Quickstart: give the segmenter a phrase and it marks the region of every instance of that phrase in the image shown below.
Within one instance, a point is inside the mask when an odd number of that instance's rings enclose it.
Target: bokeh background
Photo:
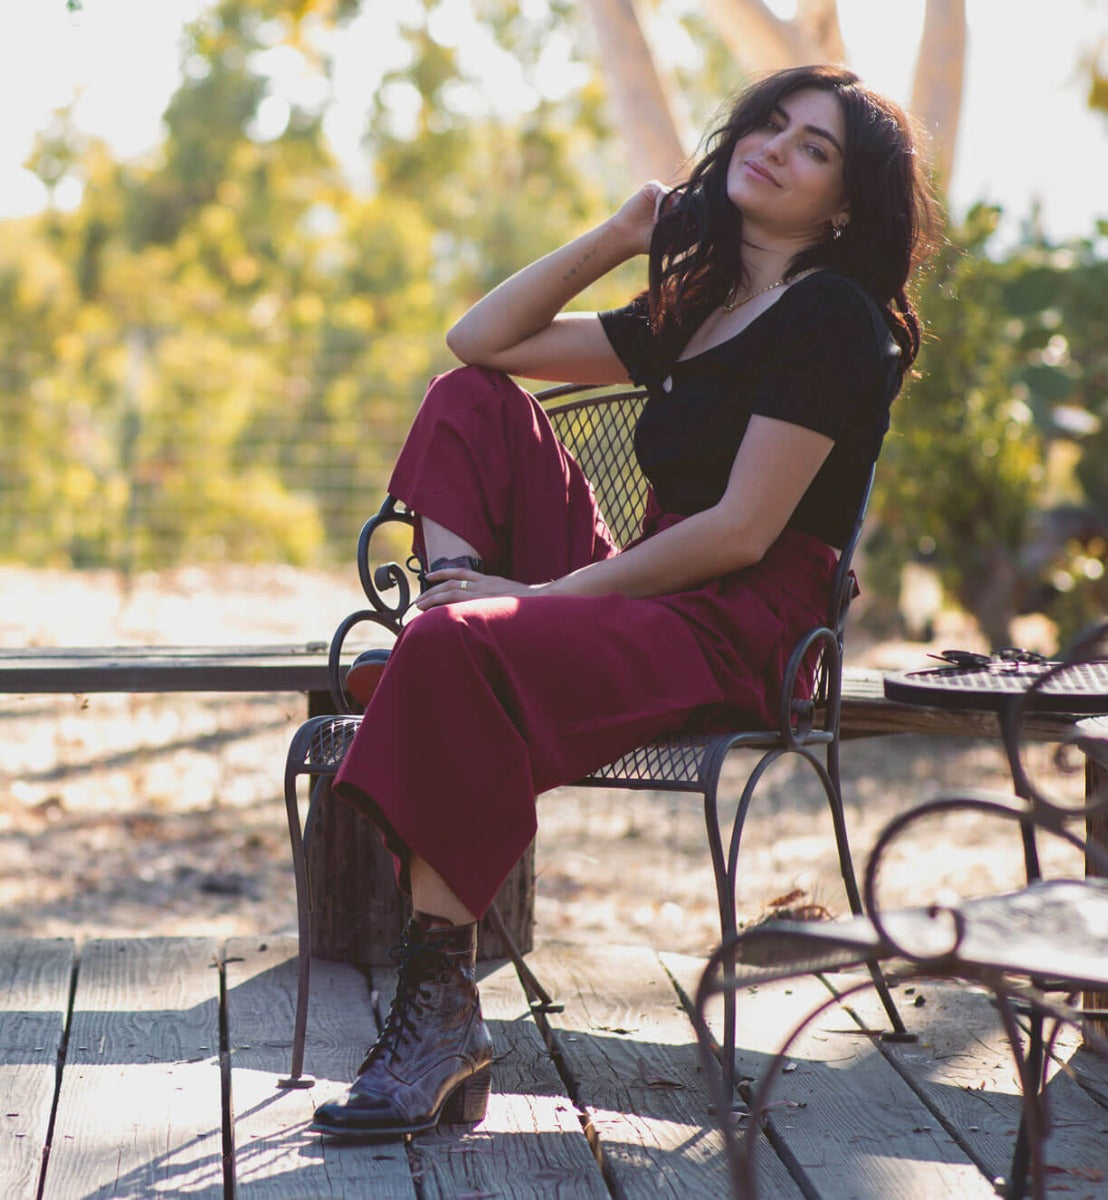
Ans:
[[[897,403],[865,547],[866,619],[875,631],[924,633],[944,608],[969,613],[986,643],[1006,644],[1019,617],[1038,613],[1060,639],[1108,607],[1108,270],[1103,178],[1108,156],[1107,8],[1101,0],[1057,0],[1046,8],[988,0],[710,0],[436,0],[2,0],[0,188],[0,561],[32,567],[135,573],[197,564],[258,563],[329,569],[346,564],[429,376],[451,365],[441,332],[466,304],[507,273],[606,215],[645,177],[675,178],[724,99],[755,72],[789,62],[839,58],[911,107],[930,134],[937,186],[949,210],[944,245],[918,286],[930,334],[915,378]],[[579,298],[583,307],[620,303],[643,284],[642,264],[631,264]]]
[[[644,177],[674,178],[724,100],[757,71],[793,62],[840,58],[913,110],[926,130],[948,215],[944,244],[917,289],[929,332],[917,374],[897,402],[860,565],[863,589],[847,640],[848,663],[887,668],[916,666],[930,648],[1018,643],[1048,650],[1106,607],[1108,526],[1108,230],[1104,183],[1108,152],[1108,9],[1103,0],[1053,0],[1047,7],[1000,0],[438,0],[0,0],[0,646],[323,642],[360,600],[352,553],[429,376],[451,365],[442,331],[485,287],[609,213]],[[305,707],[300,695],[0,696],[0,934],[251,933],[293,928],[295,917],[279,787],[286,749]],[[542,804],[536,906],[539,930],[704,952],[719,934],[696,798],[565,789]],[[740,920],[797,903],[844,912],[828,821],[810,780],[784,764],[774,769],[746,828]],[[844,754],[848,816],[859,861],[884,820],[939,787],[1008,786],[996,741],[913,737],[853,741]],[[948,884],[991,890],[1019,883],[1019,846],[964,824],[917,834],[896,873],[899,903],[935,899]],[[580,297],[581,306],[617,305],[643,284],[642,264],[632,265]]]

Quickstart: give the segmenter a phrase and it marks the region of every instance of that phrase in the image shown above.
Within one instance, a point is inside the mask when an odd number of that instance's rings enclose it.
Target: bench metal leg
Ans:
[[[850,849],[842,798],[841,778],[839,768],[838,742],[832,742],[827,749],[827,772],[819,770],[820,764],[813,762],[823,784],[830,809],[841,874],[851,910],[854,915],[862,915],[864,911]],[[893,1029],[882,1034],[883,1040],[893,1042],[916,1042],[918,1037],[907,1030],[896,1006],[879,963],[869,962],[868,969],[874,987]]]
[[[769,767],[786,754],[797,754],[813,768],[823,788],[830,810],[839,859],[840,870],[851,911],[858,916],[864,912],[850,850],[838,774],[837,748],[832,744],[827,747],[827,766],[811,750],[801,747],[778,747],[764,753],[750,772],[737,806],[725,852],[718,808],[718,784],[727,752],[743,747],[737,742],[719,744],[701,766],[707,833],[716,886],[722,943],[737,934],[735,902],[738,877],[738,856],[744,824],[755,790]],[[732,982],[733,963],[726,958],[721,964],[724,980],[722,991],[724,1022],[721,1070],[725,1092],[730,1095],[734,1080],[734,1059],[737,1015],[735,989]],[[915,1041],[916,1037],[905,1028],[879,964],[869,963],[871,981],[893,1028],[882,1037],[894,1041]]]
[[[533,1011],[551,1013],[564,1011],[564,1004],[554,1001],[526,963],[522,953],[510,933],[494,901],[488,910],[487,914],[506,947],[523,985]]]
[[[298,926],[297,992],[290,1071],[289,1076],[277,1079],[280,1088],[309,1088],[315,1085],[315,1078],[303,1073],[309,998],[311,959],[311,905],[305,839],[300,825],[297,789],[299,759],[293,761],[294,742],[286,772],[285,787],[286,810],[293,860]],[[309,816],[317,801],[319,789],[329,786],[328,777],[318,777],[313,784]]]
[[[1009,1178],[1004,1192],[1005,1200],[1022,1200],[1026,1196],[1029,1172],[1031,1181],[1031,1194],[1035,1200],[1045,1200],[1045,1171],[1042,1152],[1046,1129],[1046,1116],[1042,1088],[1044,1062],[1043,1013],[1034,1007],[1030,1014],[1030,1036],[1026,1054],[1021,1052],[1019,1031],[1010,998],[997,989],[994,994],[1016,1063],[1022,1091],[1021,1115]]]

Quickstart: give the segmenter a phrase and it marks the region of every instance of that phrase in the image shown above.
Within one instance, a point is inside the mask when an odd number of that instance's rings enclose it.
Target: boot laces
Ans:
[[[398,986],[382,1031],[359,1071],[364,1071],[375,1054],[388,1052],[393,1059],[412,1040],[418,1041],[422,1035],[416,1021],[426,1010],[431,994],[424,985],[435,978],[443,968],[443,953],[425,942],[413,940],[407,930],[402,933],[399,946],[390,952],[399,965]]]

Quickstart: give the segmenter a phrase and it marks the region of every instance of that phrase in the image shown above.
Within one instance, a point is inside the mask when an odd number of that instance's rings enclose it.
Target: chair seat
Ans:
[[[588,786],[637,788],[662,787],[679,791],[703,791],[703,759],[709,750],[725,740],[731,748],[769,749],[781,743],[780,736],[772,731],[746,731],[720,734],[678,734],[657,739],[638,747],[576,782]],[[336,773],[353,739],[361,720],[360,714],[315,717],[302,726],[295,755],[299,774],[332,775]],[[811,731],[806,739],[811,743],[825,741],[824,731]]]
[[[677,791],[702,792],[704,785],[704,759],[709,750],[726,743],[729,749],[769,750],[782,744],[781,735],[773,731],[751,731],[693,734],[676,734],[646,743],[589,774],[578,782],[583,785],[598,787],[650,788],[655,786]],[[832,736],[823,730],[811,730],[805,735],[804,742],[811,746],[826,744]]]
[[[1063,981],[1074,989],[1108,990],[1108,878],[1039,880],[1017,891],[962,901],[956,907],[964,926],[961,941],[953,951],[954,926],[950,916],[920,908],[892,911],[881,916],[890,938],[882,938],[872,920],[863,916],[823,923],[775,921],[739,936],[735,969],[741,980],[762,982],[901,956],[905,950],[937,974],[992,972]]]

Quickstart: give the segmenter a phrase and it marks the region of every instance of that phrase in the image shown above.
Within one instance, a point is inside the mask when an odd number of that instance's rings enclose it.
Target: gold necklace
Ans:
[[[733,290],[722,304],[723,312],[732,313],[755,298],[779,287],[785,282],[784,278],[779,278],[768,285],[738,300]]]

